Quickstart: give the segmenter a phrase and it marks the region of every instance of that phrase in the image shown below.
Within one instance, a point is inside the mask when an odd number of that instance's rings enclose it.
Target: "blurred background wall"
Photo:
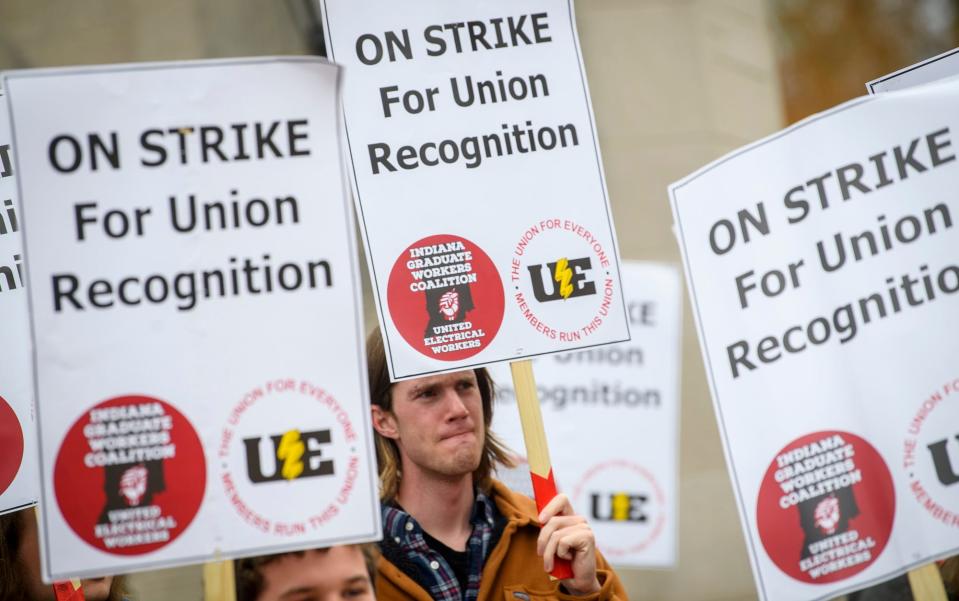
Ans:
[[[957,45],[957,0],[580,0],[575,8],[623,258],[663,261],[680,265],[666,190],[668,184],[727,152],[808,115],[864,93],[864,82]],[[322,36],[309,0],[165,0],[85,0],[77,3],[48,0],[1,0],[0,5],[0,69],[86,64],[322,52]],[[685,307],[682,384],[679,561],[677,569],[658,571],[621,570],[632,599],[737,601],[757,598],[754,587],[689,308]],[[197,566],[132,576],[135,600],[202,599],[202,571]],[[371,303],[366,303],[368,324],[376,322]]]

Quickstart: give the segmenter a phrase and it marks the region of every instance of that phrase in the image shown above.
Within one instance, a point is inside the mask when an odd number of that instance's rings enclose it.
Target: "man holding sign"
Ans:
[[[575,514],[565,494],[555,497],[538,516],[532,500],[513,492],[491,477],[495,462],[510,464],[508,451],[489,430],[492,414],[493,383],[485,369],[469,370],[390,383],[383,344],[378,332],[373,332],[367,343],[373,418],[379,462],[384,533],[377,585],[381,599],[484,599],[500,590],[512,591],[517,599],[543,594],[557,599],[626,599],[621,582],[596,549],[594,534],[582,516]],[[552,582],[548,575],[557,557],[571,560],[574,578]]]
[[[621,586],[596,552],[593,533],[563,497],[546,504],[555,494],[544,444],[532,473],[540,484],[537,508],[490,479],[493,462],[507,458],[504,448],[488,435],[493,388],[482,365],[511,360],[524,382],[532,379],[527,357],[628,340],[616,242],[571,4],[547,1],[466,3],[426,0],[411,2],[320,0],[328,57],[344,68],[343,129],[383,340],[375,336],[371,370],[374,427],[377,431],[386,535],[380,594],[385,598],[481,599],[503,590],[519,599],[590,595],[594,598],[624,596]],[[563,565],[560,585],[549,582],[546,570]],[[529,432],[540,433],[542,423],[528,410]]]

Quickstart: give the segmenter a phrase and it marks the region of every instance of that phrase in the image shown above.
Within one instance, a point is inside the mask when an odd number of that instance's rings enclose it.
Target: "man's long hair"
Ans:
[[[510,451],[490,430],[493,413],[494,385],[493,380],[485,368],[474,369],[481,397],[484,423],[484,447],[479,466],[473,473],[473,484],[484,492],[489,490],[496,463],[512,468],[515,464]],[[375,328],[368,337],[367,342],[368,371],[371,399],[372,404],[380,407],[387,412],[392,412],[392,383],[389,376],[384,346],[379,328]],[[401,478],[401,457],[396,442],[391,439],[384,437],[374,430],[374,434],[381,487],[380,496],[383,501],[392,501],[397,495]]]

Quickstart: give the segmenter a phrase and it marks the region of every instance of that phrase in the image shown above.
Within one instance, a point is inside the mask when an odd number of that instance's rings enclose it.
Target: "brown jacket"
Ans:
[[[490,552],[483,570],[478,601],[543,601],[547,600],[580,601],[624,601],[628,599],[622,584],[604,558],[597,551],[597,574],[602,587],[598,593],[580,597],[560,592],[558,581],[552,581],[543,569],[542,558],[537,555],[536,548],[540,525],[536,520],[537,511],[533,500],[510,490],[494,480],[490,494],[507,523],[501,537],[496,545]],[[387,559],[380,557],[376,582],[376,596],[381,601],[405,600],[432,601],[428,593]]]

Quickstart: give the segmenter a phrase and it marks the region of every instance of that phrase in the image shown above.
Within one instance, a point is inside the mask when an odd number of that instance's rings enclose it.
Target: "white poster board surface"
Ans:
[[[0,514],[28,507],[36,503],[39,492],[36,445],[36,431],[32,399],[32,364],[22,244],[10,129],[4,92],[0,89],[0,318],[3,324],[0,346]]]
[[[319,59],[290,58],[130,65],[7,73],[28,261],[40,431],[44,576],[53,579],[129,571],[379,538],[379,522],[354,240],[337,138],[337,68]]]
[[[959,337],[952,335],[959,330],[959,217],[957,145],[959,88],[954,81],[853,100],[722,158],[670,187],[672,205],[715,407],[760,596],[765,599],[828,599],[959,551]]]
[[[676,563],[678,520],[678,442],[681,305],[680,274],[676,268],[663,264],[623,261],[622,275],[632,338],[630,342],[570,353],[557,354],[534,359],[534,370],[551,457],[559,490],[568,494],[575,509],[590,521],[600,550],[614,566],[670,568]],[[489,367],[497,384],[497,405],[492,429],[513,450],[525,448],[508,367],[502,364]],[[528,474],[502,474],[512,484],[518,480],[527,490],[530,486]]]
[[[533,0],[519,4],[506,0],[477,2],[430,0],[398,3],[387,0],[321,0],[321,8],[330,58],[345,67],[342,103],[353,184],[391,376],[397,379],[627,340],[628,334],[619,276],[617,247],[571,2]]]
[[[866,87],[870,94],[900,90],[954,76],[959,74],[959,47],[871,81],[867,83]]]

